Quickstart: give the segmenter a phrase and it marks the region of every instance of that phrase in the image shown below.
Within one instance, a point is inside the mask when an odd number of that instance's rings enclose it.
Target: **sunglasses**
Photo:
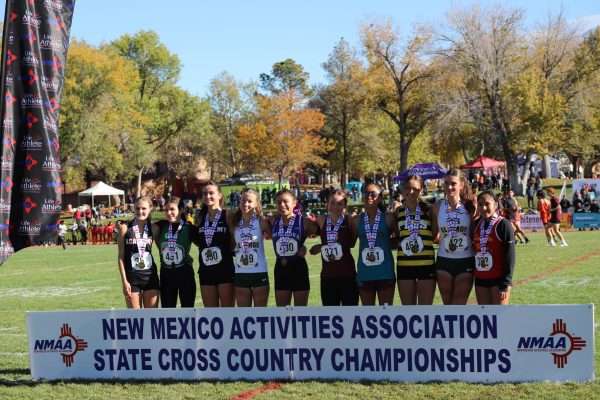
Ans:
[[[381,192],[373,191],[368,191],[370,192],[365,192],[364,195],[366,197],[378,197],[380,193]]]

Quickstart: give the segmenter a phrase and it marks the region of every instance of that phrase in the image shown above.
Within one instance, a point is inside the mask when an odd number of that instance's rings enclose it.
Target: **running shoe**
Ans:
[[[525,242],[526,244],[530,242],[530,239],[526,237],[525,238]]]
[[[560,247],[568,247],[568,244],[564,241],[562,241],[560,245]]]

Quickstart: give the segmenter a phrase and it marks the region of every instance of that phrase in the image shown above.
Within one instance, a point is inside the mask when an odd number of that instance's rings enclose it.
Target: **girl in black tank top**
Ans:
[[[140,197],[135,204],[135,219],[128,224],[120,224],[118,231],[118,263],[125,300],[128,308],[154,308],[158,306],[159,285],[157,271],[151,252],[153,238],[150,220],[150,216],[152,208],[152,203],[148,197]]]
[[[223,194],[218,184],[210,181],[203,187],[202,194],[203,203],[196,222],[194,242],[199,248],[199,270],[198,270],[202,300],[205,307],[233,307],[235,303],[235,293],[234,289],[235,271],[233,259],[231,232],[229,228],[233,213],[226,213],[223,202]]]

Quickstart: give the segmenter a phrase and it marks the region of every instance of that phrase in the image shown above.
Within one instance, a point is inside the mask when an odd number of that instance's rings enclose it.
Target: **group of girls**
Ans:
[[[474,284],[479,304],[508,304],[515,258],[513,229],[510,223],[498,215],[498,200],[492,192],[482,192],[475,201],[465,178],[460,170],[451,170],[444,179],[445,200],[430,206],[419,197],[424,184],[419,176],[409,175],[402,185],[404,202],[391,213],[386,213],[381,187],[374,183],[367,184],[363,193],[364,212],[354,217],[346,213],[348,199],[344,191],[334,190],[329,196],[326,213],[314,221],[295,213],[296,199],[292,192],[284,189],[276,195],[277,215],[268,217],[262,214],[259,193],[249,187],[242,192],[238,208],[234,212],[223,209],[223,195],[218,184],[209,181],[203,189],[203,204],[192,226],[181,217],[181,201],[175,197],[166,203],[167,221],[150,223],[151,200],[143,197],[135,202],[135,219],[118,227],[119,266],[127,307],[157,307],[159,294],[163,307],[175,307],[178,296],[182,307],[193,307],[196,291],[190,252],[192,242],[199,248],[199,278],[202,301],[206,307],[267,306],[270,288],[264,239],[271,239],[275,250],[274,285],[276,306],[307,306],[310,284],[307,254],[319,255],[322,263],[320,289],[322,305],[374,305],[393,304],[396,286],[403,305],[432,304],[437,284],[444,304],[465,304]],[[151,250],[154,239],[160,251],[160,281]],[[303,243],[310,236],[318,236],[321,242],[307,250]],[[355,263],[351,250],[359,240],[358,259]],[[433,244],[439,239],[439,248],[436,260]],[[397,249],[396,260],[392,253]]]

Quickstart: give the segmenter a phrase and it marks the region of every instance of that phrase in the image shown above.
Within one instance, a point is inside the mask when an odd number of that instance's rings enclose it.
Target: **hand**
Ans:
[[[320,253],[322,245],[321,244],[317,244],[312,246],[309,252],[312,255],[316,255]]]
[[[129,282],[126,282],[124,283],[123,284],[123,293],[125,297],[125,298],[130,299],[132,298],[131,291],[131,284],[130,286]]]
[[[298,254],[299,256],[304,257],[306,256],[307,252],[307,247],[304,245],[299,249]]]

